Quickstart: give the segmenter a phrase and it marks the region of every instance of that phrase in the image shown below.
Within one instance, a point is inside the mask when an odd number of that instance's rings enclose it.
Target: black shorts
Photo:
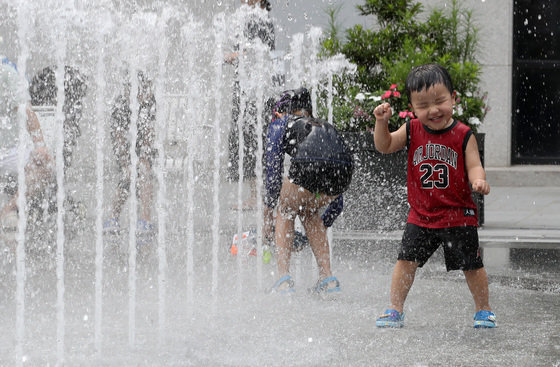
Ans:
[[[353,168],[353,164],[336,163],[325,161],[292,161],[289,169],[288,178],[294,183],[304,188],[313,193],[320,193],[332,196],[337,196],[346,191],[350,184],[352,178]]]
[[[399,260],[413,261],[418,263],[420,268],[423,266],[440,245],[443,247],[447,271],[454,270],[475,270],[483,267],[483,263],[479,251],[479,245],[477,227],[473,226],[465,226],[436,229],[421,227],[407,222],[402,241],[401,248],[398,257]]]

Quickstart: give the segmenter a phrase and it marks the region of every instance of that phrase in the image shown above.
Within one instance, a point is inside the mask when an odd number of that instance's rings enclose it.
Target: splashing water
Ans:
[[[22,4],[17,7],[16,33],[19,37],[18,67],[21,73],[30,74],[48,64],[54,64],[56,103],[51,121],[37,109],[43,128],[54,145],[48,147],[54,156],[56,183],[56,220],[51,229],[56,235],[53,243],[44,237],[45,248],[54,250],[56,303],[56,337],[47,333],[42,344],[55,340],[57,355],[43,357],[62,365],[75,359],[75,320],[72,315],[78,310],[80,324],[91,325],[91,349],[83,345],[80,350],[102,360],[108,348],[112,350],[125,343],[132,351],[152,336],[146,329],[146,316],[157,324],[157,345],[164,347],[170,336],[170,309],[176,312],[178,299],[187,320],[202,306],[197,300],[206,288],[210,290],[213,315],[231,300],[224,293],[235,278],[238,302],[253,291],[260,293],[273,272],[261,262],[238,256],[233,269],[223,250],[232,233],[241,233],[248,225],[257,227],[257,259],[263,255],[262,225],[263,163],[257,159],[256,168],[257,213],[227,212],[235,201],[240,206],[246,191],[243,175],[244,138],[242,120],[238,119],[239,181],[233,185],[223,180],[225,147],[231,95],[232,67],[222,61],[236,43],[243,46],[238,62],[242,116],[250,98],[256,101],[256,136],[263,136],[265,126],[264,101],[283,90],[306,85],[312,90],[313,107],[317,107],[317,85],[343,68],[352,68],[347,62],[318,60],[317,56],[322,30],[313,27],[308,34],[295,35],[290,50],[272,52],[260,42],[250,42],[238,32],[247,17],[263,17],[261,10],[239,10],[232,19],[225,13],[213,15],[211,23],[195,20],[192,11],[158,3],[151,8],[135,9],[105,1],[94,4]],[[27,214],[19,217],[16,253],[15,360],[19,365],[45,360],[28,348],[29,326],[35,331],[34,318],[49,315],[32,312],[52,288],[50,266],[33,268],[36,272],[48,272],[44,279],[26,279],[27,264],[40,264],[45,260],[28,253]],[[137,77],[141,73],[150,81],[157,102],[154,145],[158,153],[152,164],[156,195],[153,204],[156,219],[153,256],[143,260],[137,224],[144,205],[139,186],[144,178],[137,143],[141,137],[142,81]],[[118,221],[125,227],[112,237],[104,233],[104,222],[110,215],[116,178],[114,156],[110,150],[107,123],[114,108],[111,101],[128,82],[130,91],[129,169],[128,208]],[[84,137],[72,151],[72,166],[66,166],[62,151],[68,138],[65,132],[65,106],[70,81],[64,72],[70,64],[87,77],[88,92],[83,101],[82,132]],[[66,203],[71,199],[78,200],[84,208],[85,221],[78,222]],[[21,145],[18,186],[25,192],[24,168],[26,163]],[[255,155],[262,157],[264,149],[262,139],[258,139]],[[25,194],[18,197],[18,207],[27,208]],[[25,137],[25,116],[20,116],[20,133]],[[156,304],[156,317],[146,315],[150,306]],[[301,257],[296,268],[301,272]],[[150,293],[157,287],[155,298]],[[58,19],[50,25],[48,19]]]

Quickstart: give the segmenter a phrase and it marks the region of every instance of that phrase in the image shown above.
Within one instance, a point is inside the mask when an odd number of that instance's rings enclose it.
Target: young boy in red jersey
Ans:
[[[374,139],[377,150],[383,153],[393,153],[408,146],[408,172],[407,185],[410,210],[397,262],[393,270],[390,296],[391,306],[375,321],[378,327],[404,327],[404,302],[413,283],[417,267],[422,267],[439,246],[443,246],[447,271],[462,269],[475,303],[474,327],[492,328],[496,326],[496,317],[489,306],[488,297],[488,280],[479,251],[477,210],[471,196],[471,189],[485,195],[489,193],[490,189],[478,152],[477,142],[470,128],[452,117],[456,94],[448,71],[438,64],[425,64],[412,69],[406,80],[406,92],[416,118],[402,125],[397,131],[389,133],[388,122],[392,114],[390,103],[383,103],[374,110],[376,120]]]

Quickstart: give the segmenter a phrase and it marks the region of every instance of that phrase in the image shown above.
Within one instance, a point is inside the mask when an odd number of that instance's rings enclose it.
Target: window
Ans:
[[[513,120],[512,137],[512,164],[560,164],[560,6],[560,2],[556,0],[514,0],[513,43],[513,79],[512,86],[513,90],[512,113]]]

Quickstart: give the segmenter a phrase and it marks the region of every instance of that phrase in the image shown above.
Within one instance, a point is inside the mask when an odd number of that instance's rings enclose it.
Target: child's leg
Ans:
[[[312,214],[304,217],[303,224],[312,250],[317,262],[319,269],[319,278],[322,279],[332,276],[330,262],[330,254],[329,245],[327,237],[327,228],[324,226],[321,218],[316,211]]]
[[[319,270],[319,280],[332,276],[330,260],[330,250],[327,235],[327,229],[324,225],[322,219],[319,214],[319,209],[327,205],[337,197],[324,194],[317,195],[296,185],[297,189],[297,208],[311,246],[312,250],[317,262]]]
[[[285,179],[282,186],[280,196],[278,210],[278,214],[276,218],[275,233],[275,238],[277,250],[277,260],[279,277],[289,274],[289,263],[293,246],[294,226],[295,217],[297,212],[297,190],[298,186]]]
[[[490,311],[489,300],[488,281],[487,274],[484,267],[478,269],[472,270],[464,271],[465,277],[475,303],[476,311],[486,310]]]
[[[111,213],[113,218],[118,219],[122,211],[124,205],[128,197],[130,189],[130,168],[127,166],[119,166],[119,179],[116,190],[114,198],[112,204],[112,209]]]
[[[292,214],[285,210],[279,209],[278,214],[276,219],[275,236],[277,251],[277,260],[279,276],[281,277],[285,275],[289,274],[289,266],[293,244],[294,226],[294,218],[295,214]]]
[[[117,186],[114,191],[111,206],[111,217],[118,220],[122,211],[124,205],[127,201],[130,189],[131,173],[130,143],[128,139],[129,128],[130,120],[123,115],[118,114],[110,119],[110,128],[113,157],[117,166]]]
[[[255,209],[256,207],[257,202],[256,198],[257,196],[256,179],[252,178],[248,180],[249,186],[249,197],[242,203],[242,207],[237,209]]]
[[[414,281],[416,270],[418,266],[418,263],[410,261],[398,260],[393,270],[390,296],[391,302],[391,307],[401,313],[403,312],[403,306],[409,291]]]
[[[147,158],[141,158],[138,163],[138,181],[137,185],[138,195],[140,203],[140,219],[141,219],[147,222],[151,222],[151,211],[153,200],[153,180],[154,176],[152,170],[152,164]]]

